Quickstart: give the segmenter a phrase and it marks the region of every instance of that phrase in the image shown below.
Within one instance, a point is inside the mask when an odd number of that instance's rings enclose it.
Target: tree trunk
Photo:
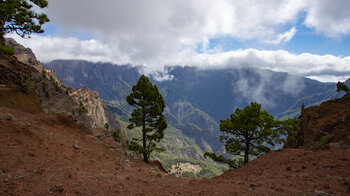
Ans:
[[[143,126],[142,132],[143,148],[143,154],[144,160],[146,163],[150,163],[148,161],[148,156],[146,150],[146,125],[145,118],[146,118],[144,114],[143,117],[143,121],[142,128]]]
[[[3,29],[5,24],[4,21],[0,20],[0,44],[5,45],[5,41]]]
[[[248,163],[249,161],[249,156],[250,142],[249,140],[246,140],[246,143],[244,157],[244,163]]]

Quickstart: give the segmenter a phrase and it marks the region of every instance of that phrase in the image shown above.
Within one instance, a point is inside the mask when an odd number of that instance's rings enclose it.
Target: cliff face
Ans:
[[[284,147],[296,148],[317,149],[328,148],[332,148],[336,149],[341,148],[350,148],[350,94],[347,94],[340,99],[336,99],[324,102],[319,106],[313,106],[305,109],[302,113],[300,119],[300,127],[296,135],[295,141],[287,143]]]
[[[84,124],[89,127],[96,128],[103,128],[106,124],[111,125],[109,129],[114,129],[120,126],[115,119],[110,116],[109,112],[104,105],[96,91],[92,91],[87,88],[76,89],[67,86],[57,77],[53,71],[44,69],[30,48],[25,48],[17,43],[12,39],[6,39],[6,44],[16,50],[16,54],[12,57],[14,62],[18,59],[20,64],[25,68],[18,71],[21,75],[28,72],[28,74],[32,79],[35,86],[35,90],[38,96],[44,112],[49,113],[63,113]],[[16,79],[19,81],[23,81],[25,79]]]
[[[27,64],[33,67],[39,71],[40,73],[42,69],[42,67],[40,63],[36,58],[34,54],[30,48],[26,48],[16,42],[14,39],[10,38],[6,38],[5,41],[6,45],[12,47],[16,52],[14,55],[19,61],[25,64]]]

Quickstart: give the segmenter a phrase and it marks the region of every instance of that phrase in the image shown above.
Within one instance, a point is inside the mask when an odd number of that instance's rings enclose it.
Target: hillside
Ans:
[[[140,160],[126,156],[120,144],[114,142],[109,133],[99,129],[87,129],[81,124],[72,121],[72,119],[62,114],[31,114],[7,108],[0,107],[0,169],[0,195],[7,195],[160,195],[301,195],[345,195],[350,194],[350,150],[321,150],[316,151],[300,149],[285,149],[268,153],[236,170],[232,170],[221,176],[209,180],[186,178],[180,178],[166,174]]]
[[[71,116],[76,120],[83,123],[89,127],[104,127],[107,123],[112,130],[120,126],[113,116],[109,111],[104,103],[101,101],[98,93],[87,88],[75,89],[64,84],[55,74],[52,70],[45,69],[36,58],[31,49],[25,48],[17,43],[12,39],[6,39],[6,45],[10,46],[15,49],[15,55],[11,57],[7,55],[4,59],[13,58],[13,61],[6,61],[4,62],[11,62],[9,67],[3,72],[5,73],[21,65],[26,69],[31,71],[22,71],[15,73],[19,77],[24,77],[23,75],[27,72],[28,77],[18,82],[13,82],[19,87],[24,88],[25,94],[32,94],[37,97],[35,100],[39,99],[40,104],[45,113],[64,113]],[[8,76],[4,76],[4,82],[0,81],[0,83],[6,84],[6,78],[10,81],[16,81]],[[1,91],[0,96],[6,96],[6,91]],[[12,87],[12,91],[16,91],[16,87]]]
[[[300,117],[300,127],[295,136],[295,141],[292,141],[284,146],[289,147],[296,148],[315,149],[326,148],[339,149],[350,148],[350,94],[345,94],[342,98],[330,100],[326,102],[321,103],[320,106],[314,106],[306,108],[302,113]]]
[[[48,114],[57,113],[65,114],[69,116],[74,120],[84,124],[86,127],[99,128],[103,128],[107,126],[111,131],[117,128],[121,128],[123,135],[130,140],[139,133],[139,130],[131,131],[126,128],[127,123],[117,119],[110,111],[105,103],[101,100],[99,94],[95,91],[91,91],[88,87],[80,88],[73,88],[66,85],[58,78],[53,70],[46,69],[36,60],[35,56],[31,50],[18,44],[12,39],[6,39],[7,44],[16,50],[15,56],[4,56],[4,67],[3,71],[4,75],[1,83],[5,84],[2,88],[0,85],[0,105],[17,109],[24,111],[37,113],[43,111]],[[162,160],[162,162],[169,171],[173,164],[180,162],[194,163],[199,164],[202,170],[196,177],[203,177],[210,178],[222,174],[227,168],[227,166],[220,165],[208,159],[203,158],[204,151],[197,145],[195,140],[185,135],[173,126],[166,130],[166,135],[164,140],[159,144],[168,151],[164,153],[155,153],[153,158]],[[6,81],[14,81],[18,87],[12,87],[6,86]],[[24,93],[19,87],[24,84],[27,90]],[[6,59],[14,59],[9,63]],[[16,80],[11,76],[20,78]],[[22,69],[17,71],[18,67]],[[15,72],[16,73],[8,73],[6,72]],[[28,76],[25,77],[26,72]]]

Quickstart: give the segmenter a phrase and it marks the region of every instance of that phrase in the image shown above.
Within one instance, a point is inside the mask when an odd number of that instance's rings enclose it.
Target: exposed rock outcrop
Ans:
[[[4,66],[20,67],[15,69],[5,69],[7,70],[6,74],[11,76],[11,74],[7,74],[7,72],[16,71],[13,75],[17,77],[23,76],[17,79],[7,79],[10,81],[14,81],[19,84],[25,80],[25,76],[32,79],[34,83],[36,91],[43,109],[47,113],[63,113],[84,124],[89,127],[96,128],[101,128],[106,127],[107,123],[110,129],[114,129],[120,126],[118,123],[112,116],[113,116],[107,109],[101,100],[98,93],[96,91],[92,91],[87,88],[76,89],[65,85],[55,74],[54,71],[45,69],[36,58],[31,49],[22,46],[12,39],[6,39],[6,44],[15,49],[16,53],[14,56],[7,56],[12,61],[4,60]],[[0,83],[9,83],[4,79],[0,76]]]
[[[6,38],[6,45],[11,47],[17,52],[13,55],[22,63],[30,65],[36,69],[41,73],[42,67],[40,63],[36,58],[35,55],[30,48],[26,48],[16,42],[14,39],[10,38]]]
[[[285,145],[285,147],[296,148],[314,149],[335,148],[350,148],[350,94],[346,94],[341,98],[328,101],[324,102],[319,106],[313,106],[305,109],[302,113],[300,117],[300,127],[296,134],[295,140],[290,142]]]

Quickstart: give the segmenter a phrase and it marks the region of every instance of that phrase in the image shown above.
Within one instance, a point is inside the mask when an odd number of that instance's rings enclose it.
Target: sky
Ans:
[[[33,34],[30,39],[23,39],[13,34],[7,36],[14,38],[21,44],[32,49],[40,61],[47,62],[57,59],[79,59],[97,62],[110,62],[118,64],[144,65],[146,73],[164,72],[164,66],[178,65],[183,66],[194,66],[203,68],[242,67],[253,67],[289,73],[306,77],[324,82],[332,82],[343,81],[350,78],[350,0],[210,0],[69,0],[48,0],[49,7],[38,11],[46,12],[51,21],[43,26],[45,34]]]

